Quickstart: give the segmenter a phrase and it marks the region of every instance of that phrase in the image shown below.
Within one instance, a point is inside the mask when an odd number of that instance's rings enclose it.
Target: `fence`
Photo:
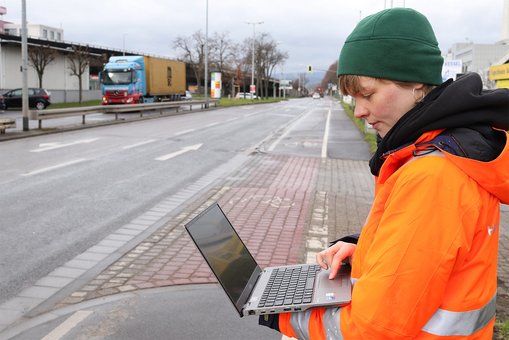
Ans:
[[[142,118],[145,111],[158,111],[160,115],[167,114],[166,111],[170,109],[175,109],[174,113],[178,113],[181,107],[185,106],[189,106],[189,111],[193,111],[193,106],[199,106],[203,109],[211,105],[217,106],[217,100],[193,100],[191,101],[165,102],[124,105],[112,105],[71,108],[36,110],[30,110],[29,114],[30,120],[38,120],[40,130],[42,127],[42,120],[61,118],[75,116],[82,116],[82,124],[85,124],[86,115],[92,114],[103,113],[115,114],[115,120],[118,120],[118,116],[120,113],[131,112],[139,112]]]

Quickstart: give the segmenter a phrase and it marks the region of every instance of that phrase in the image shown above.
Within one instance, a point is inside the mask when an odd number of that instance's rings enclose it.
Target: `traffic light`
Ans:
[[[309,65],[307,67],[307,72],[311,73],[312,71],[312,67],[313,66]]]

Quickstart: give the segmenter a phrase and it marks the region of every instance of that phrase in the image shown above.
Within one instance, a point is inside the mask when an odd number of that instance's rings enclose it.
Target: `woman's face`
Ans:
[[[391,81],[377,79],[361,76],[359,79],[361,87],[361,91],[351,96],[355,98],[356,104],[354,113],[355,117],[363,119],[369,123],[383,138],[387,133],[405,113],[415,106],[416,100],[414,97],[413,89],[422,90],[422,84],[417,84],[413,87],[403,87]]]

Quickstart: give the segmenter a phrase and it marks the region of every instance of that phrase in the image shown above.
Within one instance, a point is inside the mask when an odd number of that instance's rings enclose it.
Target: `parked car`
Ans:
[[[40,88],[28,88],[29,102],[29,107],[35,108],[41,110],[45,108],[51,104],[50,100],[51,96],[50,92],[44,89]],[[10,91],[6,92],[0,96],[0,108],[4,110],[8,108],[15,107],[22,107],[22,89],[15,89]]]
[[[240,92],[236,94],[235,98],[238,99],[257,99],[257,97],[256,95],[251,93]]]

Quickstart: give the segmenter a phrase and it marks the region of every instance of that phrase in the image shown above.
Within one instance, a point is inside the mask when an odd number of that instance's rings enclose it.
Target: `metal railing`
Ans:
[[[115,120],[119,119],[118,115],[121,113],[136,112],[140,111],[140,117],[143,117],[143,113],[147,111],[159,111],[160,116],[161,115],[169,114],[165,110],[175,109],[174,113],[179,113],[180,108],[183,107],[189,106],[189,111],[193,111],[193,106],[200,106],[202,109],[212,105],[216,107],[218,101],[210,99],[208,100],[195,100],[187,101],[165,102],[134,104],[108,105],[69,108],[38,110],[29,110],[29,119],[39,121],[38,128],[42,129],[42,120],[78,116],[82,116],[82,124],[86,124],[86,115],[101,113],[108,114],[115,114]]]
[[[0,118],[0,134],[4,134],[7,128],[15,128],[16,126],[16,120],[11,118]]]

